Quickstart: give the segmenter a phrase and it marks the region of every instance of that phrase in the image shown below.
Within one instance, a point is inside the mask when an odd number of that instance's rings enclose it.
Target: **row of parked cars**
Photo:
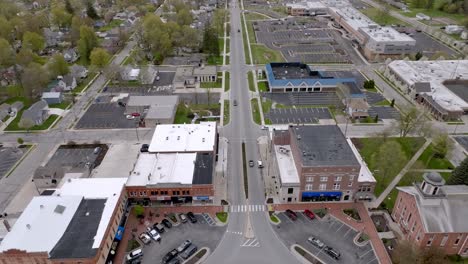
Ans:
[[[291,220],[295,221],[297,218],[297,213],[289,209],[288,208],[285,212],[285,213]],[[309,219],[313,220],[315,217],[314,213],[307,209],[303,211],[304,215],[308,217]]]
[[[152,225],[147,227],[147,231],[140,234],[139,238],[145,245],[149,244],[153,241],[161,242],[161,233],[165,233],[165,228],[169,229],[173,226],[171,222],[167,219],[162,219],[161,223],[157,222]],[[132,251],[128,254],[126,259],[128,263],[139,263],[139,261],[143,255],[143,251],[139,248]],[[178,215],[181,223],[186,223],[189,221],[192,223],[196,223],[197,219],[192,212],[188,212],[187,214],[181,213]],[[165,262],[164,258],[162,263],[169,263],[174,264],[180,262],[167,262],[173,260],[170,258]],[[187,257],[187,258],[191,256],[194,252]],[[169,253],[165,255],[168,256]],[[185,255],[181,255],[182,257]],[[177,248],[180,249],[181,247]]]
[[[330,247],[326,245],[320,240],[317,238],[311,236],[311,237],[308,238],[307,241],[318,248],[321,249],[331,257],[337,260],[339,260],[341,255],[339,251]]]
[[[199,248],[190,241],[192,240],[186,240],[177,248],[172,250],[165,255],[162,260],[162,264],[179,264],[181,260],[177,257],[179,256],[183,259],[185,260],[191,257],[198,249]]]

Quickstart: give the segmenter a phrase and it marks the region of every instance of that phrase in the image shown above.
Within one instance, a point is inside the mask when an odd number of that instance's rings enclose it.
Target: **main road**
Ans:
[[[241,11],[236,0],[231,0],[231,15],[231,69],[230,73],[231,79],[230,88],[231,86],[230,98],[237,100],[238,105],[234,107],[231,102],[231,122],[221,130],[222,135],[229,139],[228,174],[228,200],[231,205],[265,205],[265,192],[259,169],[248,167],[248,199],[246,198],[244,190],[242,150],[241,144],[245,142],[247,159],[257,160],[259,156],[257,138],[261,136],[261,130],[259,126],[253,123],[252,119],[248,86],[246,77],[248,69],[245,63],[245,57],[242,40],[242,33],[237,32],[241,27]],[[228,228],[219,245],[205,263],[289,263],[299,263],[277,236],[267,218],[267,212],[244,212],[230,213],[228,221]],[[253,241],[253,247],[246,243],[247,240]]]

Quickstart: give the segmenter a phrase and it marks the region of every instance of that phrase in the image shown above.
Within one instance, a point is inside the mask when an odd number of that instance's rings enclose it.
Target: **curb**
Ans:
[[[198,253],[204,249],[206,250],[206,252],[203,256],[203,257],[199,259],[196,263],[197,264],[202,263],[207,259],[211,252],[209,248],[208,247],[205,247],[201,248],[189,258],[181,263],[186,263],[194,258]]]
[[[268,219],[271,225],[272,224],[278,226],[278,229],[282,221],[277,217],[276,213],[272,213],[272,216],[273,214],[276,218],[277,220],[278,218],[278,222],[276,223],[271,220],[271,215],[267,212],[266,212]]]
[[[32,151],[33,150],[37,147],[37,144],[31,144],[31,146],[23,155],[10,169],[3,177],[8,178],[13,172],[21,163]]]
[[[310,252],[300,245],[298,244],[294,244],[290,246],[290,250],[291,252],[296,258],[298,260],[302,263],[308,264],[313,263],[306,259],[295,250],[295,247],[299,247],[300,248],[308,254],[317,260],[322,263],[327,263]]]

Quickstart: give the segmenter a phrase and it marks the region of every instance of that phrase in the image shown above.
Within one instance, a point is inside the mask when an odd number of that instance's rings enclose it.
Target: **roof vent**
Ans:
[[[27,229],[31,229],[31,225],[30,224],[26,224]]]
[[[66,207],[62,205],[57,205],[55,209],[54,210],[55,213],[61,214],[65,211]]]
[[[166,141],[169,140],[169,137],[166,137]]]
[[[43,209],[44,207],[45,206],[41,204],[40,207],[40,209]]]
[[[86,211],[85,216],[89,216],[90,214],[91,213],[87,212]]]

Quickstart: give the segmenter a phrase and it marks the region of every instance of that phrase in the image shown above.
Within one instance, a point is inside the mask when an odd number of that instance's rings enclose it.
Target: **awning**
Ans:
[[[341,197],[342,193],[343,192],[303,192],[302,195],[303,198],[318,197]]]
[[[124,227],[120,226],[119,225],[116,233],[115,239],[120,241],[122,239],[124,232]]]
[[[198,201],[205,200],[209,200],[209,196],[197,196],[193,197],[193,200],[200,200]]]

